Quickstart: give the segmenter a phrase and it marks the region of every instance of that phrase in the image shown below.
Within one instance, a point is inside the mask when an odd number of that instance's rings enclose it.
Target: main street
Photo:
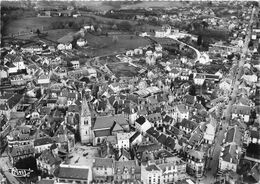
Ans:
[[[224,137],[224,135],[229,124],[229,122],[231,118],[231,112],[233,104],[236,102],[236,98],[238,93],[238,88],[240,84],[239,80],[240,80],[243,70],[243,66],[244,66],[248,51],[248,46],[251,38],[252,32],[252,25],[254,20],[254,16],[258,10],[255,6],[252,11],[250,20],[248,25],[246,38],[245,39],[244,45],[242,49],[241,57],[239,61],[240,62],[235,63],[235,65],[238,65],[239,69],[236,76],[233,79],[233,84],[234,84],[232,93],[229,95],[231,95],[231,99],[228,104],[224,115],[225,119],[222,123],[222,130],[218,131],[217,132],[213,146],[210,150],[211,154],[212,160],[210,160],[207,166],[210,168],[206,173],[206,177],[201,180],[201,183],[210,184],[210,183],[214,183],[216,174],[217,172],[219,162],[219,158],[221,151],[221,145],[223,141]]]

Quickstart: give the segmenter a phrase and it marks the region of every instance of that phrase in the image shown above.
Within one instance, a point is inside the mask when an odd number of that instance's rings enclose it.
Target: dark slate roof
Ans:
[[[10,98],[7,103],[8,103],[9,108],[11,109],[16,105],[17,105],[23,96],[19,94],[16,94]]]
[[[110,129],[106,129],[104,130],[96,130],[94,131],[95,137],[99,137],[110,136],[111,134],[111,130]]]
[[[167,137],[165,146],[171,149],[172,150],[176,149],[175,148],[175,140],[171,137]]]
[[[184,118],[180,124],[180,126],[191,129],[192,130],[194,130],[197,126],[197,124],[195,122],[185,119]]]
[[[34,146],[39,146],[49,144],[51,144],[55,142],[51,137],[45,137],[41,138],[35,139],[34,144]]]
[[[237,106],[233,106],[232,111],[232,113],[236,114],[249,115],[250,115],[251,111],[251,108],[248,106],[243,106],[235,105]]]
[[[254,158],[259,160],[260,158],[260,145],[256,143],[249,143],[249,144],[246,151],[246,156],[249,157]]]
[[[82,180],[88,180],[89,169],[82,168],[68,167],[59,167],[55,172],[55,176],[59,178],[69,179]]]
[[[138,124],[143,125],[144,124],[146,120],[145,117],[141,116],[137,119],[136,120],[136,121]]]
[[[157,130],[156,131],[154,127],[149,128],[146,132],[147,134],[152,136],[157,139],[159,139],[157,138],[161,135],[160,134]]]
[[[41,160],[47,164],[52,165],[50,166],[61,163],[61,159],[58,157],[53,155],[53,154],[51,150],[44,150],[38,159]]]
[[[166,145],[166,142],[167,138],[165,134],[161,134],[158,138],[158,140],[157,138],[158,142],[164,145]]]
[[[131,144],[140,134],[139,132],[135,132],[135,135],[134,133],[130,139],[129,140]]]
[[[171,123],[173,120],[173,118],[167,115],[166,115],[164,119],[163,120],[164,122]]]

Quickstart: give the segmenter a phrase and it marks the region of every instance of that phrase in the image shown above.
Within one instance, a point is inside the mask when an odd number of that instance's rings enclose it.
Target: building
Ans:
[[[61,164],[54,172],[55,180],[60,183],[66,184],[67,183],[69,184],[73,183],[90,184],[90,183],[92,180],[92,175],[91,175],[89,167],[85,166],[78,166]]]
[[[92,143],[93,141],[93,133],[91,129],[92,127],[91,115],[91,111],[90,111],[88,103],[85,98],[83,98],[82,105],[81,109],[80,122],[79,128],[80,132],[81,143]]]
[[[8,155],[11,163],[14,165],[20,160],[23,159],[30,157],[34,157],[35,153],[34,155],[34,147],[31,145],[24,145],[26,146],[22,146],[16,147],[18,146],[10,147],[8,149]]]
[[[166,25],[162,27],[162,30],[156,31],[155,32],[155,37],[160,37],[158,38],[169,36],[171,33],[171,27],[168,25]]]
[[[41,138],[35,139],[34,142],[35,153],[37,154],[41,153],[46,150],[50,149],[50,148],[55,141],[50,137],[43,137]]]
[[[183,104],[179,104],[181,105],[178,105],[175,107],[174,118],[179,121],[182,121],[184,119],[188,119],[189,117],[189,112],[188,107]]]
[[[206,126],[206,131],[204,132],[204,136],[203,136],[205,143],[210,144],[212,144],[214,140],[215,136],[216,128],[216,124],[211,122],[212,123],[208,123]]]
[[[250,106],[234,105],[232,108],[232,119],[235,118],[239,118],[239,117],[243,119],[245,123],[246,122],[249,122],[250,114],[251,114],[251,110]]]
[[[141,176],[141,169],[140,167],[135,160],[131,160],[127,161],[115,161],[114,170],[114,182],[117,183],[132,183],[136,184],[140,182]]]
[[[191,150],[188,152],[187,161],[187,173],[197,178],[199,178],[203,176],[205,167],[205,153],[201,151],[195,150]]]
[[[128,133],[118,133],[116,134],[117,140],[117,147],[119,150],[123,148],[128,150],[130,147],[130,139],[134,133],[135,132],[132,132]]]
[[[141,181],[145,184],[160,184],[177,182],[177,181],[185,179],[187,177],[186,172],[186,163],[179,158],[177,157],[167,157],[167,158],[155,160],[156,161],[149,161],[145,165],[145,163],[141,165]]]
[[[97,183],[104,183],[104,182],[108,183],[112,183],[114,175],[114,160],[110,158],[95,158],[94,161],[92,170],[93,176],[93,181]]]
[[[226,146],[222,148],[222,152],[220,154],[219,165],[219,169],[222,171],[227,170],[231,170],[235,172],[237,171],[237,167],[239,162],[239,157],[237,147],[238,149],[238,146],[234,144],[229,144],[231,145],[226,145]]]
[[[141,116],[140,117],[136,119],[135,124],[136,129],[142,133],[145,133],[148,129],[152,127],[152,125],[145,117]]]
[[[53,175],[54,170],[56,169],[61,162],[61,160],[57,155],[57,154],[52,151],[54,150],[44,150],[38,158],[36,158],[37,166],[38,169],[45,173],[49,175]]]

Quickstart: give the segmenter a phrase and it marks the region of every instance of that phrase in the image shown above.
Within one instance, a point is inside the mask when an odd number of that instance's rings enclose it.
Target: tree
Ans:
[[[40,34],[40,30],[38,28],[36,32],[39,37]]]
[[[121,22],[117,25],[120,30],[129,31],[131,31],[132,27],[132,25],[127,21],[123,21]]]
[[[116,44],[118,41],[118,37],[115,35],[114,37],[113,35],[112,42]]]

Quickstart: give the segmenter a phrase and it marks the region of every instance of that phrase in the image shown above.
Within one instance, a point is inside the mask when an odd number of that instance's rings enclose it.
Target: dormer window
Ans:
[[[88,125],[88,120],[85,120],[84,123],[84,125]]]

